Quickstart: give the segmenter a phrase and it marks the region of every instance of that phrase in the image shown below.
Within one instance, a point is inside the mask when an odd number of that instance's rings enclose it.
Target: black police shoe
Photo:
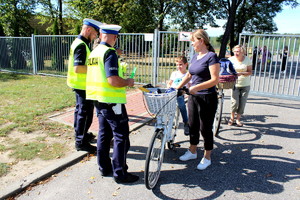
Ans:
[[[112,175],[113,172],[112,169],[108,169],[110,170],[99,170],[102,177],[103,175],[104,177]]]
[[[86,140],[89,142],[94,142],[94,139],[97,137],[91,132],[87,132],[86,135]]]
[[[139,176],[128,173],[126,177],[121,179],[121,178],[114,177],[115,182],[120,183],[131,183],[135,182],[139,180]]]
[[[88,143],[87,144],[83,144],[81,145],[75,144],[75,146],[78,152],[79,151],[86,151],[91,154],[95,154],[97,150],[97,147],[92,145]]]

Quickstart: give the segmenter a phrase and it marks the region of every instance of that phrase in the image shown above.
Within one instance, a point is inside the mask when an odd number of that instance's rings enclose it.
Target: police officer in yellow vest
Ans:
[[[114,178],[117,183],[128,183],[137,181],[139,177],[127,172],[128,168],[126,161],[127,153],[130,147],[128,117],[125,106],[126,100],[126,91],[125,86],[134,86],[134,80],[129,78],[127,79],[124,78],[122,69],[119,64],[116,51],[113,47],[117,40],[119,31],[121,27],[117,25],[100,25],[101,32],[100,33],[101,42],[91,53],[88,61],[87,80],[87,99],[95,100],[95,105],[99,122],[99,130],[97,144],[97,158],[100,172],[102,176],[107,176],[113,173]],[[110,149],[110,143],[113,137],[114,141],[112,160],[109,155]]]
[[[75,142],[75,146],[78,151],[87,151],[90,153],[96,153],[96,147],[90,144],[90,141],[96,137],[92,133],[88,133],[88,129],[89,129],[92,123],[94,106],[92,100],[86,100],[86,82],[87,60],[90,54],[90,49],[88,45],[98,36],[99,32],[99,27],[102,23],[92,19],[84,19],[82,29],[80,34],[73,42],[71,46],[69,58],[68,71],[67,82],[68,86],[72,88],[75,93],[76,99],[76,106],[74,116]]]

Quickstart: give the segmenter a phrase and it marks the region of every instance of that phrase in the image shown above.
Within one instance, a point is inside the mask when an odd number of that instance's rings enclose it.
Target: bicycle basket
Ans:
[[[147,106],[149,110],[152,114],[156,114],[160,115],[173,113],[176,109],[176,105],[177,97],[176,99],[177,93],[177,91],[173,91],[169,93],[164,93],[166,89],[160,89],[162,93],[157,94],[152,92],[156,90],[153,88],[148,88],[146,89],[150,89],[151,93],[143,92],[143,94],[146,100]]]
[[[224,89],[230,89],[234,88],[236,81],[236,76],[234,75],[220,75],[220,80],[218,84],[217,83],[217,88]]]

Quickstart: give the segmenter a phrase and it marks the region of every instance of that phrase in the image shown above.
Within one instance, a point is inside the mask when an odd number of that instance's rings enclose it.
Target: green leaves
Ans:
[[[3,26],[5,34],[11,36],[30,36],[33,31],[32,27],[28,23],[33,14],[36,7],[36,1],[34,0],[2,0],[1,2],[0,17],[0,23]]]

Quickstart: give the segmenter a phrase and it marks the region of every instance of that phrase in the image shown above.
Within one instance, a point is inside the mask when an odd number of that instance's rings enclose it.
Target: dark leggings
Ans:
[[[210,93],[212,94],[191,95],[189,96],[188,103],[188,109],[189,117],[188,115],[190,130],[190,144],[193,145],[198,145],[199,143],[200,135],[200,131],[204,141],[204,149],[207,150],[212,150],[213,148],[213,135],[212,128],[216,110],[217,108],[217,93]]]

